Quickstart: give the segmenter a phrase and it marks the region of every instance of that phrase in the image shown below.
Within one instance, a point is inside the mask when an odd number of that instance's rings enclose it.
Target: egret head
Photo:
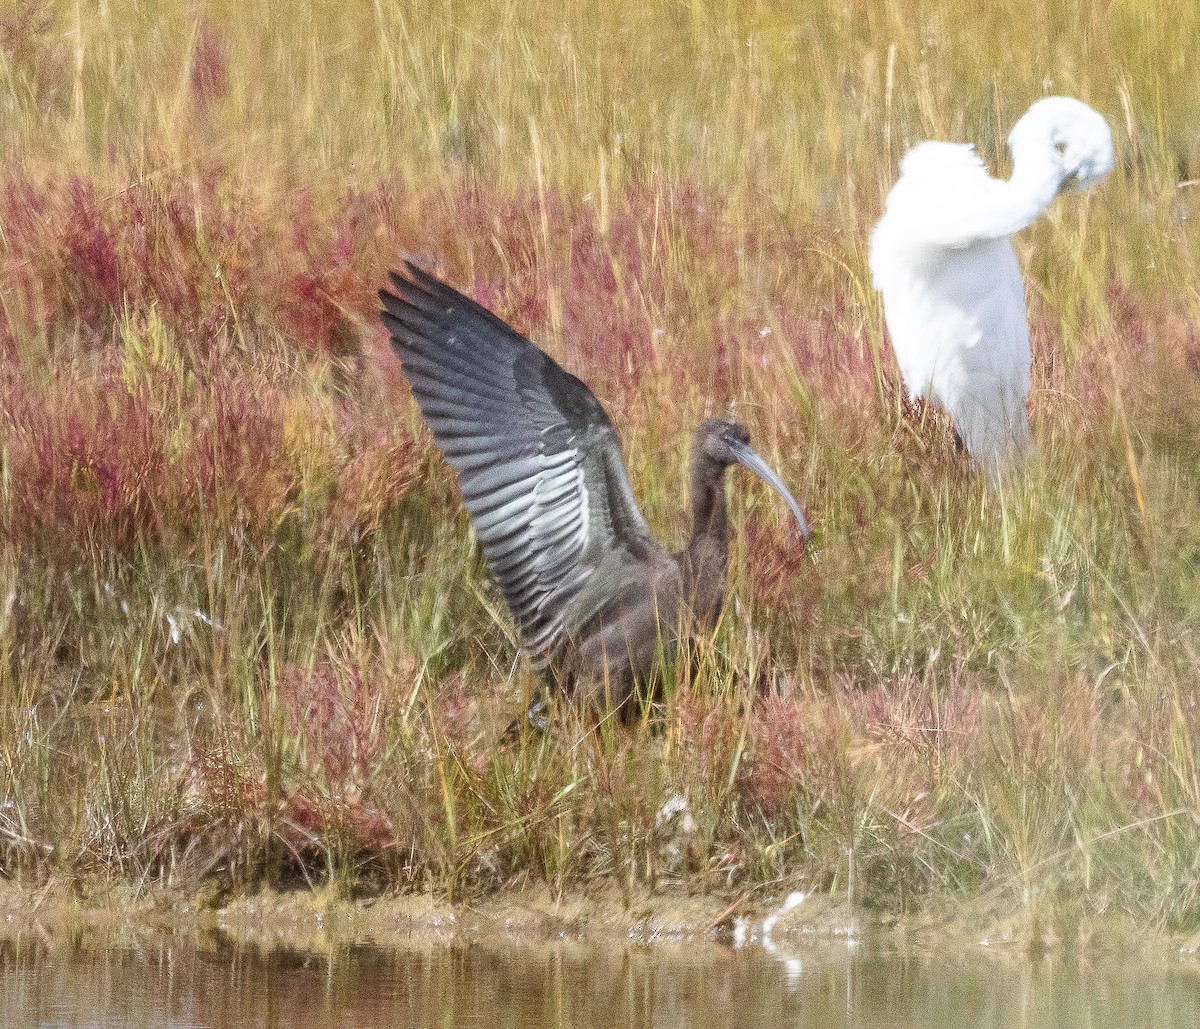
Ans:
[[[1038,100],[1016,124],[1009,135],[1008,141],[1015,165],[1049,162],[1060,177],[1061,188],[1082,191],[1089,189],[1109,173],[1115,163],[1111,130],[1106,120],[1089,106],[1073,98],[1055,96]]]
[[[703,421],[696,430],[693,446],[693,461],[701,457],[722,471],[733,464],[739,464],[754,472],[783,497],[797,519],[802,536],[807,539],[810,533],[810,529],[799,505],[779,477],[750,445],[750,434],[744,426],[731,420],[710,418]]]

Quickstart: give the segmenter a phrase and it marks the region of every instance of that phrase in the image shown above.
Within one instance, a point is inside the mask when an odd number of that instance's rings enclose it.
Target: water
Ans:
[[[831,943],[783,956],[752,947],[735,950],[713,944],[638,946],[569,942],[522,945],[505,942],[392,950],[353,946],[325,954],[259,950],[215,939],[204,944],[166,936],[135,947],[45,946],[39,939],[0,942],[0,1027],[122,1027],[347,1027],[418,1026],[540,1029],[544,1027],[739,1027],[982,1029],[989,1027],[1194,1028],[1200,1024],[1200,966],[1191,961],[1097,965],[989,958],[981,955],[899,955]]]

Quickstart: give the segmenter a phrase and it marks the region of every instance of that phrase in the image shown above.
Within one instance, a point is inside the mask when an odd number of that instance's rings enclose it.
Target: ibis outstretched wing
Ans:
[[[519,629],[523,646],[540,669],[548,664],[564,634],[567,609],[606,554],[623,549],[639,555],[656,546],[630,489],[615,428],[591,390],[523,336],[476,303],[409,262],[404,274],[390,273],[392,291],[380,290],[381,316],[424,417],[451,466],[455,468],[472,524]]]

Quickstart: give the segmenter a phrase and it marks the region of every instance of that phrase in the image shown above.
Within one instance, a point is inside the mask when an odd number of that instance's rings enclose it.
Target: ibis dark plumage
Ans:
[[[726,586],[728,540],[725,471],[735,463],[753,470],[785,498],[806,538],[809,530],[799,506],[776,474],[750,446],[748,430],[735,422],[708,418],[694,432],[691,462],[691,535],[684,549],[672,554],[654,540],[630,489],[615,428],[589,388],[495,315],[409,262],[405,274],[390,274],[391,290],[381,290],[382,318],[421,412],[457,476],[471,521],[516,624],[523,648],[550,685],[585,703],[626,704],[638,683],[649,680],[660,658],[687,636],[712,631],[720,615]],[[529,720],[537,722],[539,702],[535,697]]]

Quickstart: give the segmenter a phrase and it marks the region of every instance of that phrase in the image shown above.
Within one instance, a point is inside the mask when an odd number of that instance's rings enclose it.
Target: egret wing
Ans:
[[[655,545],[633,497],[622,462],[618,435],[599,402],[585,385],[495,315],[409,262],[405,274],[390,273],[392,291],[379,291],[385,310],[380,313],[420,409],[451,466],[455,468],[472,524],[516,622],[525,649],[539,668],[548,664],[564,633],[564,614],[605,555],[621,548],[636,555]]]

